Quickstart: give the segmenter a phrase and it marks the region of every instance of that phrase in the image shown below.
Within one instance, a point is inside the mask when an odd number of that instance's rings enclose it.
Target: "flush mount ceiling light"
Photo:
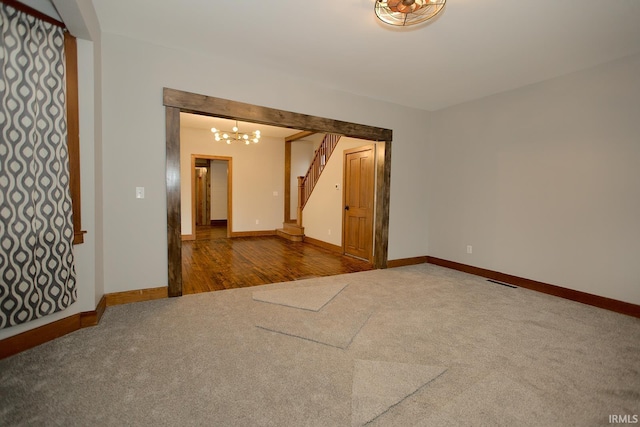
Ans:
[[[445,6],[446,0],[376,0],[374,9],[377,17],[384,23],[395,26],[406,26],[415,25],[426,21],[437,15]]]
[[[251,133],[251,134],[239,132],[238,123],[236,119],[236,123],[232,130],[233,131],[226,131],[218,130],[215,128],[211,128],[211,132],[214,133],[215,139],[217,141],[223,141],[230,145],[233,142],[243,142],[248,146],[251,142],[258,143],[260,139],[261,135],[259,129]]]

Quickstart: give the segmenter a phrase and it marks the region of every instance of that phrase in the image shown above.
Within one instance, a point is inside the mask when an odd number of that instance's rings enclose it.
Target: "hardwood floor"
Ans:
[[[227,238],[227,225],[222,226],[218,226],[196,225],[196,240],[208,240],[216,238]]]
[[[183,294],[190,294],[288,281],[317,276],[326,276],[374,269],[370,263],[354,258],[340,255],[310,244],[301,242],[291,242],[275,236],[262,236],[264,237],[214,238],[182,242],[182,258]]]

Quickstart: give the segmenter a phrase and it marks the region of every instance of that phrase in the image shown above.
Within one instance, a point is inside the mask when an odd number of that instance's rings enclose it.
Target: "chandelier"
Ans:
[[[236,119],[236,123],[232,130],[233,131],[227,131],[219,130],[215,128],[211,128],[211,132],[214,133],[215,139],[217,141],[223,141],[230,145],[233,142],[243,142],[248,146],[251,142],[258,143],[262,134],[257,130],[251,133],[245,133],[239,132],[238,123]]]
[[[383,22],[390,25],[399,26],[408,26],[418,24],[426,21],[432,18],[440,12],[445,6],[446,0],[376,0],[374,9],[377,17]]]

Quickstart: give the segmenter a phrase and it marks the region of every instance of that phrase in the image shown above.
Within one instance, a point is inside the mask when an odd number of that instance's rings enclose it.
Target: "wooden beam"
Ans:
[[[180,176],[180,109],[171,107],[166,109],[166,168],[167,226],[168,248],[168,297],[182,296],[182,256],[181,233],[181,199]]]
[[[66,92],[67,132],[67,144],[69,159],[69,184],[72,203],[73,223],[74,235],[73,244],[80,244],[84,242],[84,234],[87,232],[82,230],[81,211],[81,187],[79,126],[78,70],[77,61],[77,47],[76,38],[65,32],[64,35],[64,44],[66,67]]]
[[[306,137],[314,134],[318,132],[308,131],[302,131],[284,138],[286,142],[292,142]]]
[[[392,141],[392,131],[387,129],[379,128],[313,116],[249,104],[171,89],[164,87],[163,102],[165,107],[173,107],[178,108],[183,112],[206,115],[283,127],[323,133],[334,133],[350,137],[378,141]]]
[[[291,219],[291,152],[291,141],[285,138],[285,156],[284,179],[284,222],[289,222]]]
[[[375,224],[374,228],[375,232],[374,243],[375,247],[374,254],[374,266],[377,268],[387,268],[388,246],[389,218],[390,188],[391,166],[391,142],[384,144],[377,144],[376,185]]]

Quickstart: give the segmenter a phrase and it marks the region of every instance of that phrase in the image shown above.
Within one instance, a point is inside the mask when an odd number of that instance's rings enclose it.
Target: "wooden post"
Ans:
[[[300,176],[298,178],[297,176],[298,182],[298,196],[297,217],[296,222],[298,226],[302,227],[302,212],[304,192],[304,177]]]

